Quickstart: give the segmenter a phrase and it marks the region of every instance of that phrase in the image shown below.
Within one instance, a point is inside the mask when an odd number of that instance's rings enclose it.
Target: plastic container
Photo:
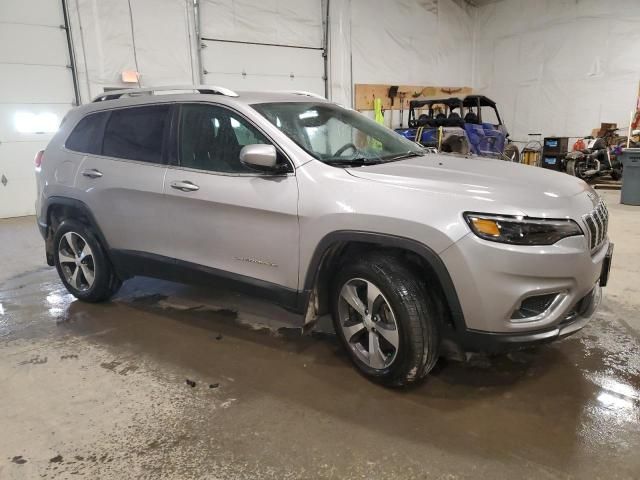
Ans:
[[[622,184],[621,191],[621,204],[640,206],[640,148],[630,148],[628,149],[623,149],[619,159],[623,166]]]

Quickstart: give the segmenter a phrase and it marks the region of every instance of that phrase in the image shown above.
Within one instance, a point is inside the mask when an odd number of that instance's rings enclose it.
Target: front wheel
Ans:
[[[64,220],[54,233],[54,244],[55,248],[54,259],[56,268],[61,279],[67,290],[77,298],[89,302],[98,302],[106,300],[116,293],[121,286],[121,282],[113,270],[100,243],[92,232],[84,224],[71,220]]]
[[[336,333],[359,371],[372,380],[387,386],[404,386],[418,381],[428,374],[438,360],[439,340],[436,317],[438,311],[430,293],[423,288],[409,269],[393,256],[382,253],[373,253],[361,257],[343,267],[336,277],[332,287],[332,315]]]

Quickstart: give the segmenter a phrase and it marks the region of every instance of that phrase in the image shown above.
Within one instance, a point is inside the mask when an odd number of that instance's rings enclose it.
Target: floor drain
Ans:
[[[8,182],[8,180],[4,174],[3,174],[1,179],[0,181],[2,182],[3,186],[6,186]]]

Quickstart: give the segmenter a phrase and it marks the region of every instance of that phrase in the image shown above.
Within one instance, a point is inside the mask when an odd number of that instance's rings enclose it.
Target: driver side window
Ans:
[[[181,107],[180,132],[180,165],[184,167],[223,173],[254,173],[256,172],[240,162],[240,151],[244,146],[252,144],[270,144],[269,140],[261,133],[240,116],[225,108],[200,104],[186,104]]]

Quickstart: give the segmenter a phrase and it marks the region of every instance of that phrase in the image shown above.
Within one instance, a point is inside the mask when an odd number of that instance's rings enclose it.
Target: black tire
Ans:
[[[110,299],[119,289],[122,283],[115,273],[102,246],[90,228],[79,222],[72,220],[65,220],[58,227],[54,235],[54,263],[61,280],[69,292],[80,300],[88,302],[100,302]],[[61,249],[67,249],[68,242],[62,238],[69,233],[76,235],[89,246],[91,254],[91,264],[94,275],[90,287],[85,275],[85,288],[79,288],[71,284],[68,278],[70,271],[80,268],[76,265],[74,269],[72,261],[61,264]],[[81,267],[80,274],[84,271]]]
[[[580,173],[584,170],[580,168],[579,169],[575,159],[568,159],[566,165],[566,173],[586,181],[584,177],[585,176]]]
[[[613,170],[612,168],[610,175],[612,179],[612,180],[616,181],[621,179],[622,175],[622,170],[618,168],[614,168]]]
[[[570,175],[575,176],[575,160],[572,159],[568,159],[566,163],[566,173]]]
[[[403,387],[417,382],[425,377],[437,362],[439,354],[438,309],[437,299],[423,287],[411,270],[396,257],[382,252],[373,252],[361,256],[343,266],[334,279],[331,290],[331,307],[334,326],[337,335],[358,370],[369,379],[389,387]],[[398,345],[394,359],[388,366],[377,369],[372,367],[360,359],[347,339],[342,329],[339,309],[342,287],[355,279],[362,279],[375,285],[391,308],[397,325]],[[371,334],[363,330],[364,335]]]

